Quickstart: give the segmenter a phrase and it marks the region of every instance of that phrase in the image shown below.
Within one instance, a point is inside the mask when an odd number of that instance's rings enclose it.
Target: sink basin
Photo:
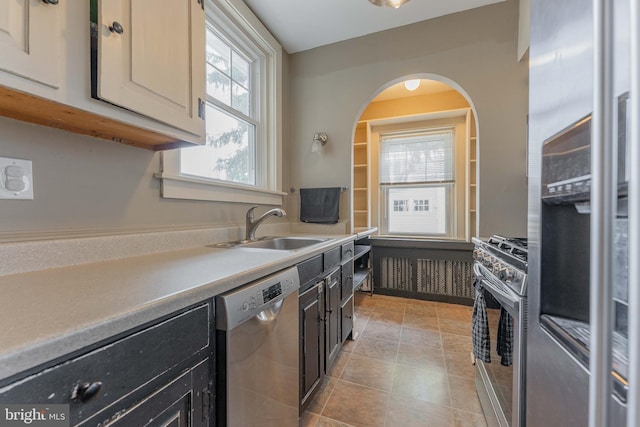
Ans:
[[[240,241],[223,243],[216,245],[216,247],[241,248],[253,248],[290,251],[300,249],[320,243],[330,240],[327,238],[295,237],[265,237],[252,241]]]

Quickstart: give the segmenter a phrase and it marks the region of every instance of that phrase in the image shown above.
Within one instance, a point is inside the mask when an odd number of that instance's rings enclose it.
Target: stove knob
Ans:
[[[477,261],[481,259],[481,252],[480,250],[476,248],[473,252],[473,259]]]
[[[502,270],[501,268],[499,275],[498,274],[499,279],[507,283],[509,283],[513,281],[514,277],[514,271],[510,268],[503,268]]]
[[[490,268],[491,266],[491,256],[487,254],[485,254],[482,259],[482,263],[485,267]]]
[[[496,274],[496,275],[503,269],[502,265],[499,261],[495,261],[492,263],[492,267],[491,269],[492,273]]]

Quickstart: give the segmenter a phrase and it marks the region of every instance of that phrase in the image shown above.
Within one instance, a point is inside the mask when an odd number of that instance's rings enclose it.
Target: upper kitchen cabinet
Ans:
[[[204,135],[205,51],[205,16],[201,0],[98,0],[97,32],[97,70],[93,96],[160,121],[197,136]]]
[[[78,2],[67,0],[0,0],[0,116],[16,119],[153,150],[160,150],[205,143],[205,121],[199,114],[205,90],[205,14],[201,0],[95,0]]]
[[[8,85],[24,90],[41,91],[41,95],[58,88],[60,84],[60,74],[58,66],[61,34],[61,7],[56,0],[13,0],[0,2],[0,73],[0,84]]]

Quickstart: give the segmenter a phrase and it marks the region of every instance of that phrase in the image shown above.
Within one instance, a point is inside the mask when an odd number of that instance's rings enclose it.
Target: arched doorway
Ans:
[[[395,79],[382,86],[362,108],[354,124],[352,160],[352,229],[356,231],[364,227],[377,227],[380,235],[400,237],[429,237],[468,241],[477,234],[479,213],[477,209],[478,185],[478,152],[479,134],[475,108],[470,98],[458,84],[444,77],[431,74],[418,74]],[[424,160],[425,156],[440,158],[443,152],[447,160],[440,165]],[[448,172],[440,175],[426,169],[445,167]],[[437,143],[434,135],[447,136],[451,142]],[[409,79],[418,84],[416,88],[407,88],[405,84]],[[389,160],[404,154],[406,159],[401,162]],[[397,174],[402,170],[406,172],[403,176]],[[421,160],[414,156],[423,156]]]

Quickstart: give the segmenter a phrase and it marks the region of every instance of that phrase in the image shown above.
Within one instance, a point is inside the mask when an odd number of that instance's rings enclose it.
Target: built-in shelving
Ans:
[[[370,192],[369,185],[370,169],[368,166],[370,162],[369,144],[370,128],[368,122],[362,121],[357,124],[353,141],[353,195],[352,206],[354,215],[353,224],[354,228],[370,226]]]
[[[371,274],[371,270],[369,258],[361,260],[362,257],[369,253],[371,249],[371,245],[364,245],[356,244],[354,247],[354,278],[353,282],[354,290],[359,289],[368,280],[370,280]],[[371,293],[373,289],[370,282],[367,290]]]
[[[478,213],[477,208],[477,179],[478,173],[476,124],[475,117],[472,110],[470,109],[467,117],[468,133],[469,136],[467,158],[468,156],[468,166],[467,171],[468,175],[467,206],[468,211],[467,218],[467,240],[478,235],[477,224]]]

